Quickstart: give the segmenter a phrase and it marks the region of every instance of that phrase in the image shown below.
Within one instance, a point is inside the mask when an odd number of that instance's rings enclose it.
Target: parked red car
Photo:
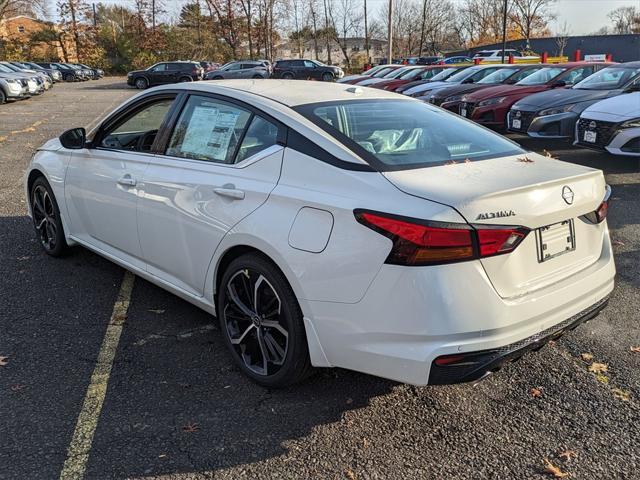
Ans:
[[[582,80],[598,70],[611,64],[596,62],[572,62],[561,64],[548,64],[543,68],[525,78],[514,85],[500,85],[483,89],[464,95],[460,107],[460,114],[481,124],[488,127],[501,130],[506,130],[506,116],[513,104],[520,99],[537,92],[570,86]]]
[[[429,66],[417,67],[408,71],[399,77],[397,78],[386,80],[382,82],[371,85],[374,88],[383,89],[389,91],[395,91],[398,87],[417,80],[427,80],[429,79],[447,67],[445,66],[433,66]]]

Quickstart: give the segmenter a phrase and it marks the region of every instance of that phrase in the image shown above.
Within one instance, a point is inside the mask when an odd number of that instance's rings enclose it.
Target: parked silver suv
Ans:
[[[268,68],[262,61],[237,61],[233,62],[229,62],[218,69],[207,73],[204,80],[235,79],[242,79],[253,78],[257,79],[262,78],[267,78],[271,75]]]

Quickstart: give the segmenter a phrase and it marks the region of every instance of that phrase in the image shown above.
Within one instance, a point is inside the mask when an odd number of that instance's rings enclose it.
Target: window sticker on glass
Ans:
[[[213,159],[219,161],[225,161],[229,146],[239,114],[237,111],[226,111],[213,107],[202,107],[200,106],[195,108],[185,134],[181,149],[184,154],[189,154],[195,157],[204,157]]]
[[[167,154],[169,155],[194,159],[228,163],[232,162],[236,147],[250,116],[250,112],[221,103],[207,101],[197,97],[191,97],[180,119],[171,139]]]

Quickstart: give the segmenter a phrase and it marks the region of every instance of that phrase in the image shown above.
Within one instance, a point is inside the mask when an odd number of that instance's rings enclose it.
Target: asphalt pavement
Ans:
[[[304,383],[288,389],[271,391],[252,384],[233,366],[223,344],[215,319],[193,306],[137,277],[95,429],[85,467],[85,479],[151,478],[156,479],[236,478],[312,479],[523,479],[552,478],[552,466],[573,479],[640,479],[640,353],[631,349],[640,346],[640,161],[571,147],[568,142],[544,142],[512,137],[529,148],[564,160],[603,169],[614,193],[609,219],[618,270],[617,285],[607,309],[598,317],[536,353],[530,354],[479,384],[418,388],[340,369],[323,369]],[[123,269],[79,247],[64,259],[51,259],[40,250],[27,214],[21,178],[35,147],[71,127],[89,125],[136,92],[120,78],[57,86],[44,96],[0,107],[0,397],[0,479],[59,479],[68,452],[124,275]]]

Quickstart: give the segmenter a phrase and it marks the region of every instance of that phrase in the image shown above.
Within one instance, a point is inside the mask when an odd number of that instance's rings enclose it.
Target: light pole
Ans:
[[[503,25],[502,48],[502,62],[504,65],[505,61],[505,56],[507,29],[507,16],[508,0],[504,0],[503,13]]]
[[[388,63],[393,63],[392,53],[393,51],[393,28],[392,24],[393,12],[393,0],[389,0],[388,23]]]

